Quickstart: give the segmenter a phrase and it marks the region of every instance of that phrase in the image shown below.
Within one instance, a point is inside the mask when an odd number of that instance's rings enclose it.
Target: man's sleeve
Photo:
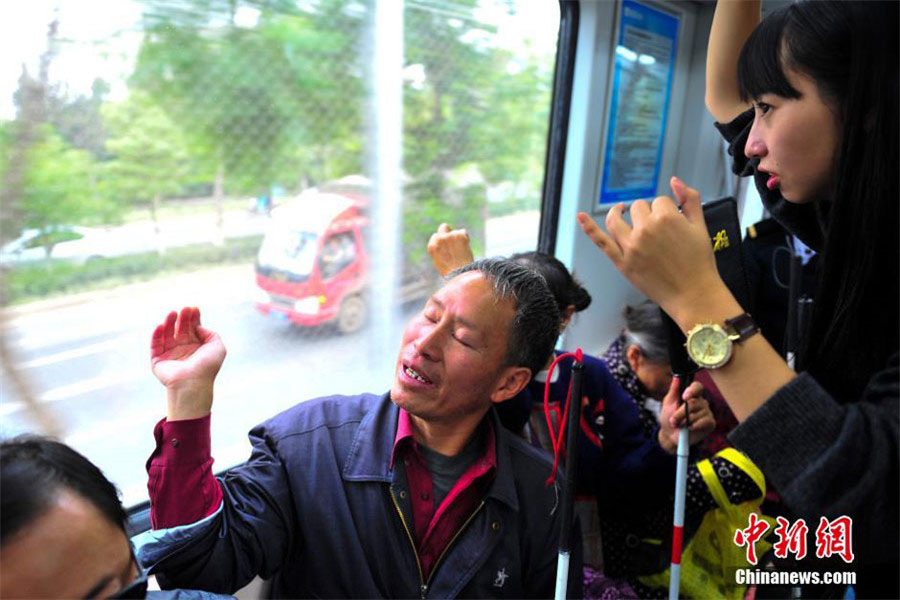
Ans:
[[[214,513],[222,502],[222,490],[212,473],[213,460],[210,447],[210,414],[202,418],[177,421],[161,420],[154,429],[156,448],[147,462],[148,486],[151,504],[151,524],[154,529],[165,529],[194,523]]]
[[[192,523],[152,530],[135,541],[141,563],[155,573],[161,586],[168,589],[176,587],[200,589],[221,593],[234,593],[258,575],[269,579],[280,569],[286,556],[295,550],[297,525],[290,488],[284,465],[277,453],[276,445],[266,432],[265,425],[259,425],[249,433],[253,449],[250,459],[244,464],[234,468],[215,482],[222,498],[211,514]],[[177,485],[169,473],[161,479],[160,489]],[[204,502],[188,501],[193,512]],[[185,488],[180,494],[187,499],[193,491]],[[195,489],[193,493],[199,495],[200,489]],[[173,508],[172,513],[183,514]],[[165,498],[171,498],[175,493],[170,493]]]

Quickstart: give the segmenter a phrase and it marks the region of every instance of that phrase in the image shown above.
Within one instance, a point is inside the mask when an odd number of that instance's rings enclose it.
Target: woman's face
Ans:
[[[759,170],[768,174],[767,187],[773,189],[778,188],[785,199],[795,203],[806,203],[829,195],[832,191],[835,158],[840,138],[840,128],[836,114],[821,96],[814,80],[795,70],[786,69],[785,74],[790,84],[802,95],[793,99],[765,93],[754,101],[754,121],[744,150],[747,157],[759,159]]]
[[[632,343],[626,350],[626,357],[632,370],[639,381],[649,393],[651,397],[661,401],[665,396],[671,384],[672,378],[671,366],[667,363],[648,360],[638,345]]]

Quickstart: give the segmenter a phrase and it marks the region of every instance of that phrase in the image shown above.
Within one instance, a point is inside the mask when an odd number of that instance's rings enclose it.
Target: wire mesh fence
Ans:
[[[132,503],[146,496],[141,466],[152,447],[151,427],[164,413],[163,391],[147,369],[146,338],[168,309],[200,305],[205,323],[222,333],[230,352],[215,393],[214,454],[222,467],[246,458],[245,431],[256,422],[298,401],[324,393],[383,391],[389,386],[402,324],[438,282],[424,247],[441,222],[468,229],[476,257],[535,248],[559,14],[557,3],[504,0],[407,0],[403,3],[401,121],[402,162],[398,197],[377,198],[378,123],[372,95],[378,85],[374,53],[376,0],[147,0],[140,2],[61,3],[55,11],[37,3],[19,18],[28,41],[4,53],[5,95],[0,106],[3,194],[0,227],[4,314],[0,434],[52,429],[100,464]],[[371,241],[376,202],[400,203],[400,222],[395,224],[397,256],[383,257]],[[372,327],[372,292],[392,297],[399,317],[387,327]],[[386,260],[398,266],[397,289],[383,291],[372,277],[374,263]]]

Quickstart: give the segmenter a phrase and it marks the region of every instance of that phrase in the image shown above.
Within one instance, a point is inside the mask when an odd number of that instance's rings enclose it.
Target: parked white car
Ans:
[[[48,230],[26,229],[19,237],[0,248],[0,266],[7,268],[37,263],[46,259],[46,251],[44,245],[45,236],[49,236],[57,241],[52,247],[50,259],[63,260],[79,264],[98,259],[139,252],[140,248],[130,247],[103,230],[78,226],[61,226]]]

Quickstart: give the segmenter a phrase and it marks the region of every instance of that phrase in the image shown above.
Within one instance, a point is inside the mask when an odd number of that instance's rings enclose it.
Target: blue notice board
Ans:
[[[604,151],[604,158],[598,208],[604,208],[615,203],[656,196],[674,71],[680,19],[633,0],[623,0],[622,4],[615,58],[612,99]]]

